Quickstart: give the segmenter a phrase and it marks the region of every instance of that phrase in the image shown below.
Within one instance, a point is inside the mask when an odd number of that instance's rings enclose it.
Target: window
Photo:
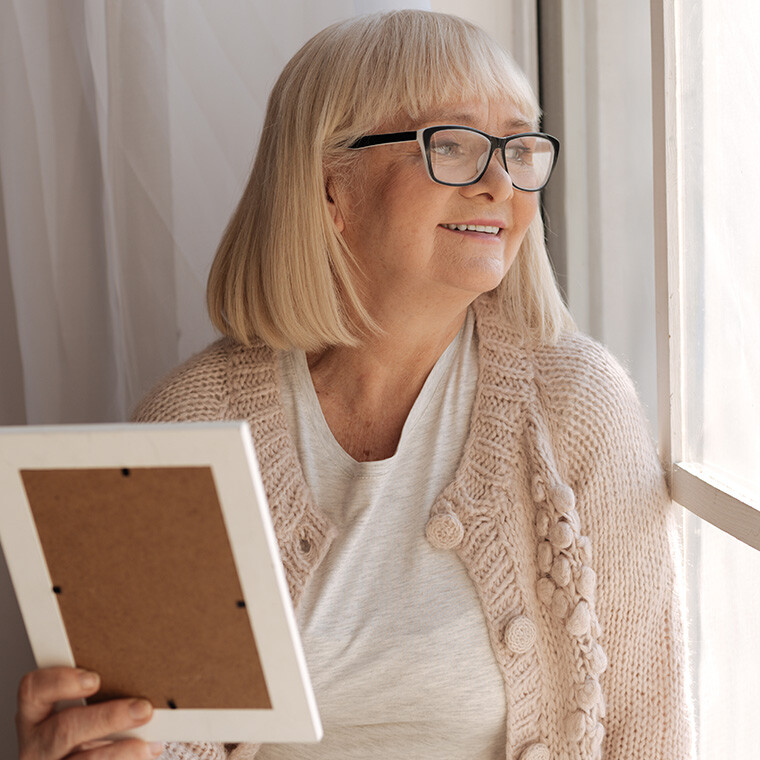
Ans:
[[[757,707],[760,703],[760,588],[760,398],[760,246],[757,235],[760,164],[754,138],[760,118],[760,99],[755,93],[760,63],[760,8],[751,0],[735,0],[729,7],[714,0],[654,0],[652,7],[656,263],[657,275],[660,438],[670,470],[672,496],[690,512],[685,521],[690,647],[698,723],[699,760],[730,756],[742,760],[757,756]]]

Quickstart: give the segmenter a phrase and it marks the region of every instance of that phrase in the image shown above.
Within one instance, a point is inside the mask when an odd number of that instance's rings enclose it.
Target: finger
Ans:
[[[57,701],[81,698],[94,694],[99,688],[100,680],[98,675],[82,669],[70,667],[56,667],[36,670],[26,674],[19,683],[18,700],[17,725],[21,731],[25,726],[39,724],[51,714]]]
[[[74,748],[72,754],[79,752],[83,752],[87,750],[95,749],[113,744],[115,740],[105,739],[100,739],[102,740],[97,740],[85,742]]]
[[[41,750],[40,757],[63,758],[82,745],[108,736],[126,731],[148,722],[152,716],[153,707],[146,699],[119,699],[81,707],[71,707],[53,715],[41,724],[35,727],[31,735],[33,743]],[[95,753],[101,750],[87,750]]]
[[[120,741],[77,752],[68,756],[65,760],[152,760],[159,757],[163,751],[164,743],[148,743],[134,739]]]

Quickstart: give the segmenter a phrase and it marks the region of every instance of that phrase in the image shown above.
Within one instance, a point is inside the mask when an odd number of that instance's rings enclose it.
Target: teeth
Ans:
[[[498,234],[501,228],[494,226],[476,225],[454,224],[444,224],[443,226],[451,230],[484,232],[490,234]]]

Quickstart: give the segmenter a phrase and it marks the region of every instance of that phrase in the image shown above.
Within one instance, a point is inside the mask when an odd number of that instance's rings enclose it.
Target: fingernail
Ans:
[[[153,742],[148,745],[148,747],[152,757],[157,757],[162,754],[165,745],[161,742]]]
[[[90,690],[94,689],[98,686],[99,682],[99,677],[97,673],[86,671],[80,672],[80,683],[82,688],[86,690]]]
[[[136,699],[131,702],[129,706],[129,712],[132,719],[138,721],[147,719],[150,715],[152,711],[152,707],[151,703],[143,699]]]

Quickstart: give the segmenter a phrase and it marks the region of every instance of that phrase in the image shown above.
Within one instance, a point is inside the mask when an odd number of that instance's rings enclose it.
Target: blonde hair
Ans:
[[[479,28],[458,17],[424,11],[404,10],[358,17],[332,25],[311,38],[287,64],[270,94],[259,148],[246,189],[222,237],[208,280],[207,299],[210,317],[218,330],[247,345],[256,336],[273,348],[299,347],[311,352],[332,345],[357,345],[361,337],[376,328],[360,300],[351,253],[334,225],[326,200],[325,170],[349,170],[357,154],[346,147],[355,139],[371,132],[390,117],[405,113],[412,121],[440,106],[469,99],[509,99],[525,118],[538,125],[539,107],[528,81],[510,56]],[[574,324],[561,299],[546,253],[541,217],[536,214],[516,257],[497,291],[506,318],[528,339],[549,343]]]

